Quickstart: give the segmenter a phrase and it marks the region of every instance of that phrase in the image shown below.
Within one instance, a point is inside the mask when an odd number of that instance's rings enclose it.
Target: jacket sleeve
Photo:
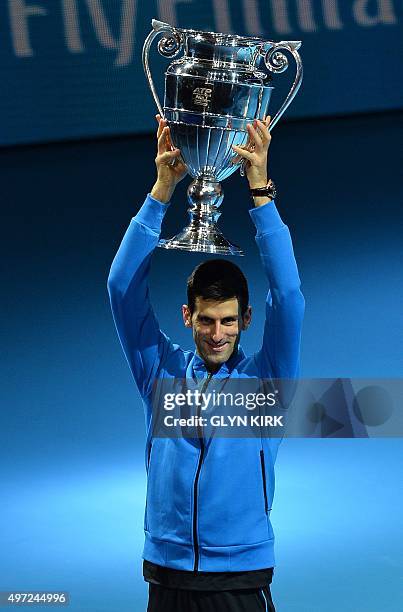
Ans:
[[[120,341],[138,388],[143,398],[151,393],[153,382],[158,372],[161,363],[174,347],[169,339],[160,329],[150,302],[148,279],[152,254],[159,238],[162,221],[168,206],[153,198],[148,194],[143,205],[137,214],[131,221],[113,261],[108,279],[108,289],[113,316]]]
[[[269,286],[265,306],[266,312],[262,347],[255,355],[262,377],[287,378],[294,378],[298,376],[299,370],[300,341],[305,302],[300,289],[300,280],[296,263],[289,229],[282,221],[273,201],[248,211],[257,229],[256,240]]]

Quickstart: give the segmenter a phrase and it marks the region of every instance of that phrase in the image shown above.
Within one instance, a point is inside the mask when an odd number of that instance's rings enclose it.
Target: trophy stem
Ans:
[[[157,245],[163,248],[226,255],[245,255],[241,249],[227,240],[217,226],[217,221],[221,213],[219,209],[224,197],[224,193],[221,184],[212,176],[200,175],[191,182],[188,188],[187,193],[190,206],[188,210],[190,222],[179,234],[169,239],[161,239]]]

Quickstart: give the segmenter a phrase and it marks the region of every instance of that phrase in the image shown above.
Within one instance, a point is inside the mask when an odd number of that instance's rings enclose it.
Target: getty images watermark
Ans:
[[[208,379],[185,379],[165,378],[157,380],[153,390],[151,424],[153,437],[185,437],[189,438],[228,437],[339,437],[343,438],[360,437],[403,437],[403,379],[258,379],[254,378],[224,379],[213,377]]]
[[[197,413],[186,417],[169,414],[163,417],[165,427],[208,427],[208,425],[215,427],[284,427],[283,419],[285,415],[261,414],[257,415],[245,414],[224,414],[216,412],[207,416],[201,416],[210,412],[216,408],[243,408],[248,411],[252,411],[258,408],[275,407],[278,399],[278,391],[266,393],[260,392],[236,393],[213,390],[209,392],[187,389],[186,392],[173,393],[173,392],[164,393],[162,397],[163,401],[163,407],[165,411],[175,411],[179,408],[188,407],[192,412],[196,409]]]

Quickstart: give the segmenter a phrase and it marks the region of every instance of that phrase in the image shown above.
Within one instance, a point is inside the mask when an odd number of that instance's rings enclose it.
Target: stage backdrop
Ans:
[[[304,62],[305,76],[302,90],[287,113],[287,117],[308,117],[403,108],[403,92],[401,78],[403,63],[403,3],[399,0],[152,0],[146,3],[139,0],[3,0],[0,4],[0,74],[2,86],[0,101],[0,144],[5,145],[149,131],[153,124],[154,105],[142,69],[141,50],[153,17],[183,27],[261,36],[274,40],[302,40],[301,54]],[[279,107],[295,74],[292,60],[288,71],[274,79],[278,89],[272,99],[271,114]],[[155,50],[152,67],[162,96],[164,70],[169,61],[161,58]]]

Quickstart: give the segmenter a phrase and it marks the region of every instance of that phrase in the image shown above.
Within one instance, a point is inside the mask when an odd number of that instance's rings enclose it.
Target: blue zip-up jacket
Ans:
[[[148,277],[152,255],[159,239],[162,221],[168,206],[148,195],[143,205],[131,222],[113,262],[108,280],[108,287],[114,319],[122,346],[143,401],[146,415],[147,437],[145,457],[147,473],[147,496],[144,522],[145,540],[143,558],[156,564],[174,569],[205,572],[247,571],[274,567],[274,539],[270,518],[274,487],[274,465],[280,439],[260,438],[237,439],[213,437],[208,440],[182,438],[152,438],[152,410],[151,399],[153,382],[158,378],[208,379],[208,373],[202,359],[192,351],[184,351],[161,331],[151,305],[149,296]],[[304,309],[304,301],[289,232],[272,201],[248,211],[257,229],[256,240],[268,282],[266,313],[262,345],[256,353],[246,357],[241,347],[213,376],[219,378],[293,378],[298,375],[301,327]]]

